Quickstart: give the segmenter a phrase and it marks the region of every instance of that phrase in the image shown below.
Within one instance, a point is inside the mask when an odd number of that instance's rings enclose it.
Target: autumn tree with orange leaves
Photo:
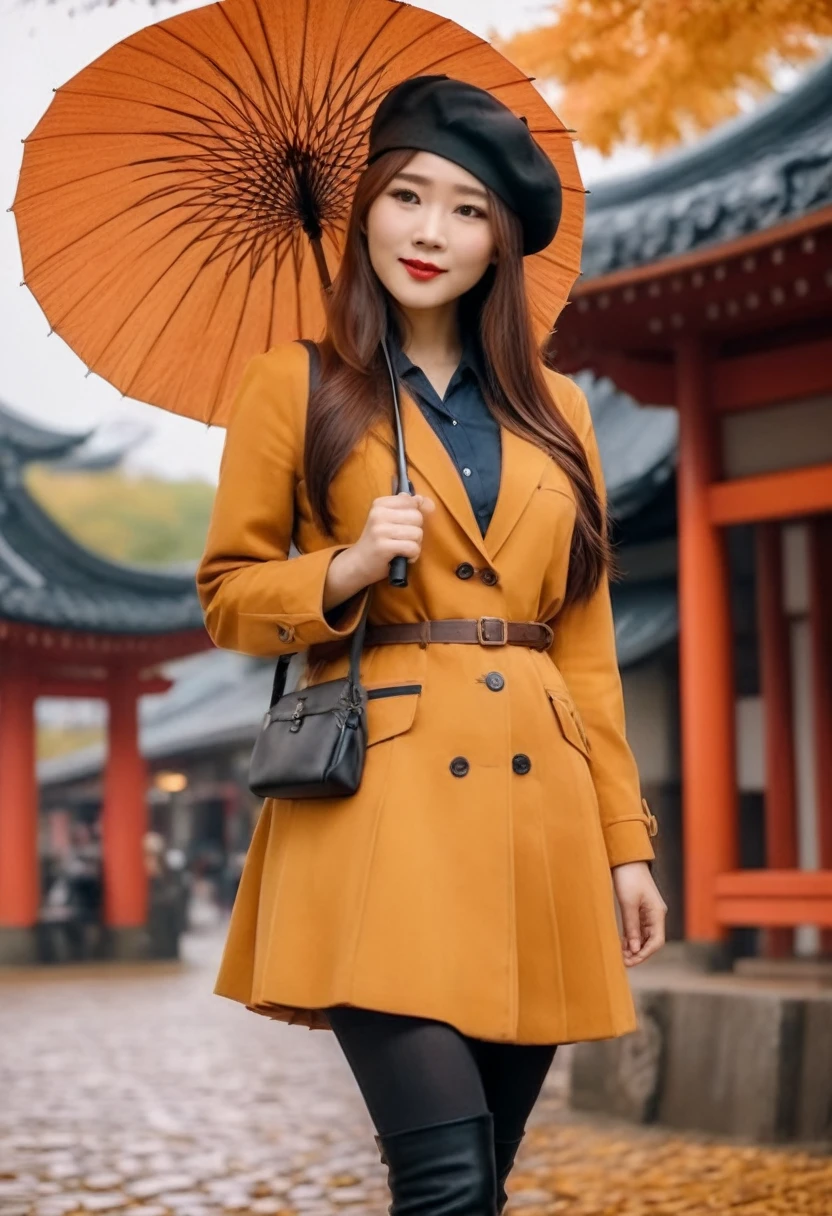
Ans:
[[[773,88],[773,75],[779,66],[803,64],[829,52],[832,35],[832,0],[561,0],[552,6],[552,23],[506,40],[492,40],[512,61],[540,81],[549,79],[561,87],[557,112],[577,131],[582,142],[608,155],[616,144],[633,143],[660,150],[706,130],[740,111],[743,94],[758,97]]]

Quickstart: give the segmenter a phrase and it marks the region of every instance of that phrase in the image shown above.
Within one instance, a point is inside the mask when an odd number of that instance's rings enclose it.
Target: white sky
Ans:
[[[51,100],[52,92],[107,48],[143,26],[198,5],[202,0],[183,0],[175,6],[161,2],[154,7],[140,0],[120,0],[116,7],[83,11],[84,0],[48,4],[45,0],[0,0],[0,198],[4,201],[0,216],[0,402],[35,419],[71,432],[96,426],[137,425],[150,434],[131,457],[131,468],[176,478],[198,476],[214,481],[224,433],[137,402],[122,399],[117,391],[96,375],[86,376],[85,367],[58,335],[47,336],[49,325],[30,292],[19,285],[22,275],[13,214],[6,211],[13,201],[22,153],[21,140],[28,135]],[[422,7],[449,17],[483,37],[493,28],[504,36],[539,23],[550,5],[532,0],[423,0]],[[650,158],[641,150],[623,151],[607,161],[578,146],[579,161],[585,182],[645,163]]]

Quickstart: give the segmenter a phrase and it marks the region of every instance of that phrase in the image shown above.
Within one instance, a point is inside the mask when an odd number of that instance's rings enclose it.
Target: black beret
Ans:
[[[554,165],[534,139],[525,121],[484,89],[443,75],[424,75],[405,80],[387,92],[375,112],[370,131],[367,166],[389,150],[408,148],[431,152],[460,165],[497,194],[520,219],[523,231],[523,255],[535,254],[552,241],[560,221],[562,206],[561,182]]]

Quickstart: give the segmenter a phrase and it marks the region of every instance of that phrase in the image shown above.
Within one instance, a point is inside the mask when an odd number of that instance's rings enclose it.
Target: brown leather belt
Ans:
[[[423,647],[434,643],[457,644],[478,644],[482,646],[522,645],[538,650],[548,649],[553,639],[553,631],[548,625],[536,622],[510,622],[498,617],[481,617],[477,619],[455,619],[433,620],[400,624],[367,626],[364,646],[370,647],[378,645],[416,643]]]

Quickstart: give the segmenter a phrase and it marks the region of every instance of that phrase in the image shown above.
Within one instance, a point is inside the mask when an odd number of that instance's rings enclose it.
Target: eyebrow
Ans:
[[[488,195],[484,189],[478,187],[456,184],[452,188],[458,194],[463,194],[472,195],[487,201]],[[396,175],[396,179],[402,179],[419,185],[426,186],[433,184],[432,179],[413,173],[401,172]]]

